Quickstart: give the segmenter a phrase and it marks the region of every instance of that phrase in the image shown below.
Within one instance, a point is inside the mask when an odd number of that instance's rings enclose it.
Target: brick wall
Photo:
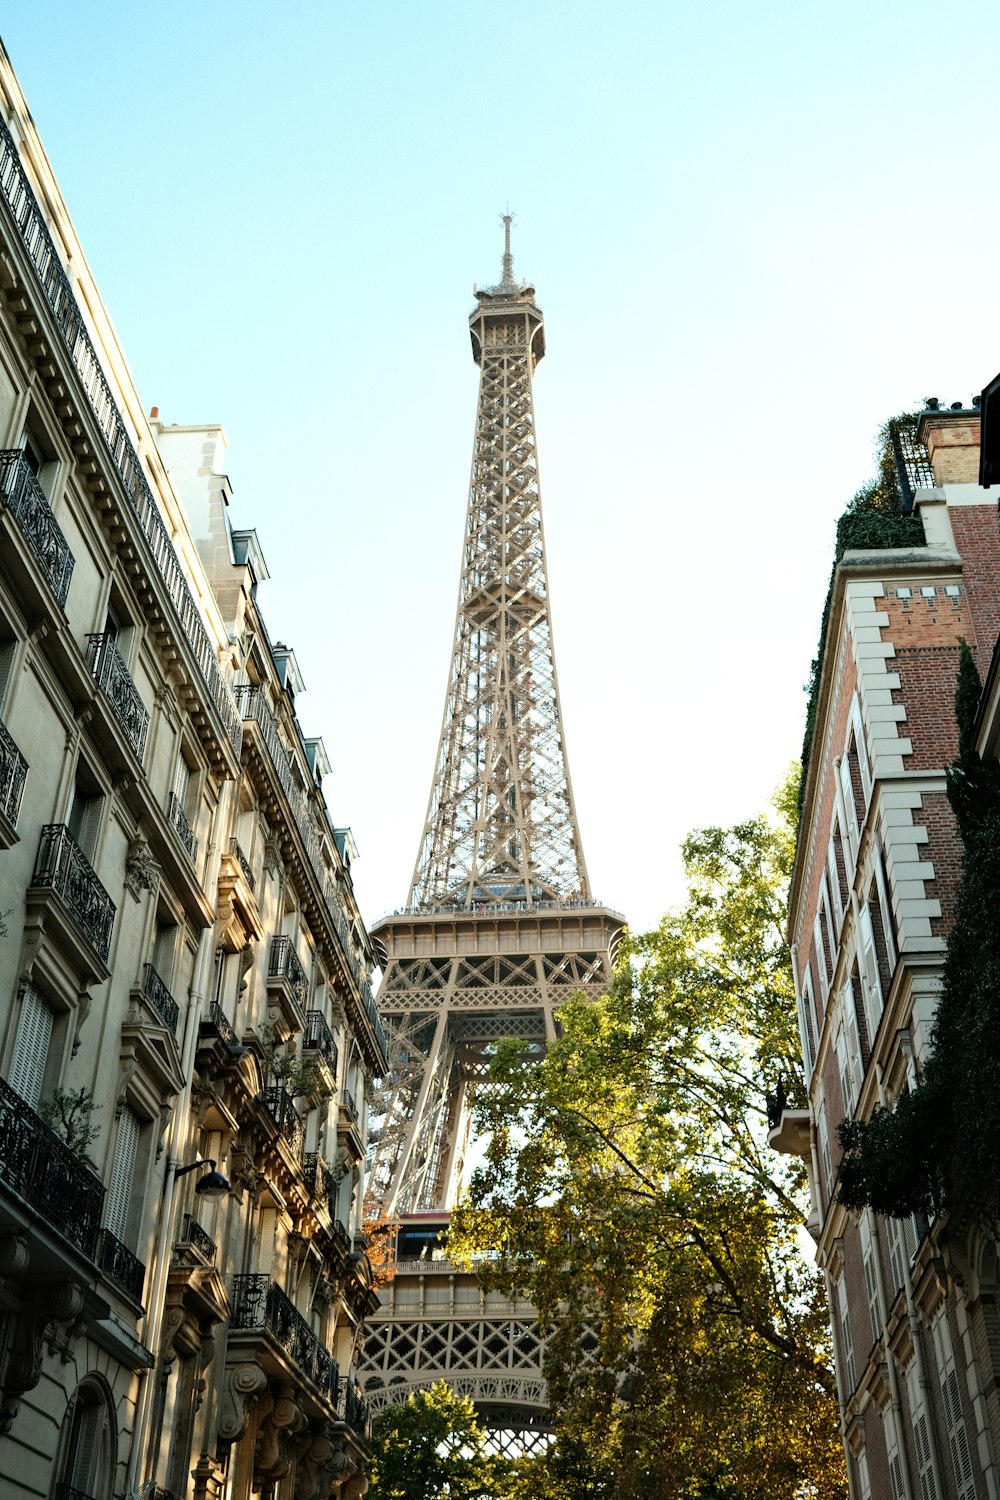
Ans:
[[[997,507],[992,503],[974,506],[950,506],[948,512],[956,545],[963,562],[963,576],[979,649],[977,661],[981,675],[985,673],[994,644],[1000,631],[1000,531],[998,527]]]

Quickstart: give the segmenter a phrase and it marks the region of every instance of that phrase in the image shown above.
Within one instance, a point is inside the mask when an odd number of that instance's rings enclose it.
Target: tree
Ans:
[[[653,932],[627,941],[612,992],[596,1004],[575,996],[560,1012],[561,1034],[534,1067],[515,1041],[501,1043],[475,1109],[488,1146],[466,1205],[452,1218],[451,1253],[493,1252],[480,1274],[492,1288],[525,1288],[550,1332],[546,1372],[560,1433],[556,1453],[583,1449],[613,1474],[616,1495],[788,1499],[804,1486],[825,1499],[846,1494],[823,1284],[801,1254],[798,1238],[807,1210],[802,1163],[767,1149],[765,1094],[784,1078],[793,1101],[804,1102],[789,962],[783,931],[797,788],[791,777],[774,802],[776,816],[693,833],[683,846],[688,899]],[[568,1499],[602,1493],[591,1474],[566,1474],[550,1491]]]
[[[479,1425],[472,1400],[454,1393],[444,1382],[438,1382],[429,1389],[412,1394],[404,1404],[385,1407],[374,1424],[372,1443],[373,1457],[370,1472],[369,1500],[481,1500],[493,1500],[499,1463],[487,1453],[485,1432]]]

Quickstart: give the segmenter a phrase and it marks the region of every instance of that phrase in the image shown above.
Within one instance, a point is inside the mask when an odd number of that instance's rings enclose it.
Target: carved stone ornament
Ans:
[[[240,1438],[246,1430],[251,1414],[267,1384],[265,1373],[257,1363],[246,1362],[227,1369],[220,1396],[219,1409],[218,1436],[221,1443],[229,1444]]]
[[[67,1355],[74,1335],[80,1331],[84,1302],[82,1288],[74,1281],[33,1287],[16,1320],[4,1377],[0,1405],[0,1434],[9,1433],[20,1406],[22,1394],[37,1385],[41,1375],[43,1347],[46,1342]]]
[[[138,901],[143,890],[152,890],[159,877],[160,867],[153,855],[150,845],[144,838],[136,837],[130,843],[126,854],[125,873],[125,884],[134,898]]]
[[[298,1445],[296,1441],[308,1428],[307,1419],[294,1397],[294,1389],[289,1382],[275,1381],[266,1395],[261,1397],[259,1407],[260,1417],[255,1458],[255,1485],[264,1490],[267,1482],[273,1483],[288,1475],[295,1457]]]

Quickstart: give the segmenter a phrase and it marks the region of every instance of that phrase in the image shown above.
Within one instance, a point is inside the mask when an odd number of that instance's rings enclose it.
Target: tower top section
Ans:
[[[565,755],[553,649],[535,436],[532,374],[544,350],[543,320],[530,285],[515,283],[510,242],[511,214],[504,214],[505,242],[502,283],[476,293],[478,304],[469,321],[474,353],[481,374],[454,646],[436,771],[408,905],[447,911],[591,901]]]
[[[481,365],[485,323],[502,321],[523,326],[533,369],[545,353],[545,342],[543,316],[535,301],[535,286],[527,282],[517,283],[514,278],[511,245],[511,229],[514,217],[509,210],[500,217],[504,227],[504,246],[501,281],[493,286],[473,289],[478,303],[469,318],[473,353],[476,363]]]

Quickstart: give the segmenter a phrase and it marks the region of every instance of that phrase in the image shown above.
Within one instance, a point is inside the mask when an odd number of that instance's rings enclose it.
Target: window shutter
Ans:
[[[865,805],[869,804],[873,783],[863,720],[857,698],[852,706],[852,720],[854,728],[854,738]]]
[[[820,1158],[824,1181],[825,1195],[828,1200],[832,1196],[833,1184],[833,1174],[830,1148],[829,1135],[823,1104],[820,1100],[817,1105],[818,1132],[820,1149]]]
[[[837,1030],[835,1048],[842,1091],[845,1113],[849,1115],[853,1114],[856,1106],[856,1093],[853,1080],[843,1026]]]
[[[847,837],[848,848],[853,862],[857,857],[859,838],[855,801],[848,754],[845,753],[841,760],[839,770],[840,787],[844,814],[844,831]]]
[[[70,1486],[88,1495],[96,1492],[99,1476],[97,1472],[101,1440],[107,1421],[107,1414],[103,1402],[93,1399],[78,1399],[74,1419],[67,1468]]]
[[[938,1360],[941,1387],[948,1431],[949,1445],[956,1486],[957,1500],[977,1500],[972,1460],[962,1406],[960,1388],[950,1328],[943,1308],[934,1321],[932,1332]]]
[[[875,1264],[875,1249],[872,1237],[869,1217],[867,1210],[860,1222],[859,1228],[864,1272],[873,1343],[881,1337],[883,1330],[879,1304],[878,1285]]]
[[[899,1221],[890,1217],[886,1221],[888,1228],[890,1251],[890,1258],[893,1282],[893,1294],[904,1286],[903,1254],[900,1233]]]
[[[856,1458],[856,1467],[858,1486],[859,1500],[872,1500],[871,1485],[866,1452],[862,1449]]]
[[[915,1360],[911,1359],[906,1371],[906,1379],[912,1428],[918,1463],[918,1476],[921,1495],[921,1500],[938,1500],[937,1489],[934,1478],[928,1424]]]
[[[849,1399],[857,1384],[852,1333],[846,1287],[843,1277],[837,1284],[837,1293],[840,1317],[841,1342],[846,1388],[843,1394],[845,1401]]]
[[[867,902],[862,902],[859,908],[860,958],[864,1005],[870,1044],[873,1049],[876,1034],[883,1010],[883,1001],[873,927]]]
[[[25,986],[23,994],[8,1082],[10,1087],[34,1110],[38,1106],[51,1039],[54,1017],[52,1011],[31,986]]]
[[[118,1241],[124,1241],[139,1137],[139,1119],[130,1108],[124,1107],[119,1118],[114,1159],[108,1188],[105,1227]]]

